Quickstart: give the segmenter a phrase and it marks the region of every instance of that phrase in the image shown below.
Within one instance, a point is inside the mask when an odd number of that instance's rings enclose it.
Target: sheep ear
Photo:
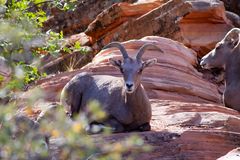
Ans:
[[[142,69],[143,69],[147,67],[153,66],[157,61],[157,60],[158,59],[155,58],[147,60],[142,63]]]
[[[109,63],[113,65],[114,66],[118,67],[119,69],[121,67],[122,61],[120,60],[115,60],[111,58],[109,59]]]

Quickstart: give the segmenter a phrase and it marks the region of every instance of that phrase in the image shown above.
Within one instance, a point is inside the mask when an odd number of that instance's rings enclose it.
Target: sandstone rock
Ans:
[[[229,117],[239,117],[240,115],[238,112],[216,104],[206,104],[190,103],[162,100],[152,100],[153,117],[151,123],[152,131],[137,134],[144,139],[145,143],[152,145],[154,150],[149,153],[140,153],[135,159],[147,160],[156,159],[166,159],[171,160],[180,159],[189,160],[198,159],[211,160],[219,158],[231,150],[239,146],[240,133],[228,128],[227,126],[232,126],[237,127],[237,124],[232,123],[225,124]],[[104,137],[100,136],[96,136],[96,138],[103,139],[108,142],[114,142],[125,138],[132,133],[122,133]]]
[[[139,17],[164,3],[164,1],[152,1],[154,2],[142,3],[137,3],[133,4],[123,3],[115,4],[110,7],[99,14],[94,21],[90,24],[85,32],[85,34],[91,37],[93,41],[93,43],[97,40],[99,39],[108,32],[122,24],[127,21],[131,19]]]
[[[147,50],[142,59],[158,58],[158,62],[155,66],[147,69],[143,74],[142,82],[148,92],[150,98],[190,102],[196,102],[201,103],[205,102],[220,103],[221,101],[220,95],[218,91],[218,86],[213,84],[202,78],[202,74],[196,70],[197,63],[197,54],[192,50],[187,48],[180,43],[166,38],[162,38],[153,36],[149,36],[139,40],[133,40],[122,43],[132,57],[142,45],[146,43],[154,43],[160,47],[164,52],[164,53],[157,52],[156,50]],[[39,87],[46,91],[47,96],[46,98],[51,101],[59,101],[57,96],[65,84],[77,73],[85,71],[95,74],[103,74],[119,76],[121,75],[117,69],[109,65],[108,60],[110,58],[121,58],[119,50],[112,48],[102,51],[96,55],[92,62],[85,66],[81,69],[76,71],[64,73],[48,78],[38,81],[37,83]],[[31,94],[30,90],[26,95]]]
[[[180,159],[189,160],[198,159],[211,160],[216,159],[228,153],[227,155],[221,158],[225,160],[239,157],[239,151],[235,150],[229,153],[228,152],[240,145],[240,131],[236,131],[234,128],[240,124],[240,120],[233,122],[229,122],[229,119],[234,118],[238,118],[239,120],[240,115],[238,112],[216,104],[204,104],[184,102],[180,102],[169,100],[151,100],[153,112],[153,116],[151,121],[152,131],[139,133],[121,133],[108,136],[97,135],[93,136],[97,144],[101,139],[106,143],[111,143],[122,140],[134,134],[140,136],[145,142],[147,144],[151,145],[153,149],[152,152],[140,153],[133,159],[149,160],[156,159],[171,160]],[[50,144],[50,148],[54,148],[51,151],[57,153],[56,150],[61,150],[61,145],[65,145],[63,139],[51,139]],[[58,157],[58,154],[53,155]]]
[[[240,158],[240,148],[237,148],[229,152],[225,155],[224,156],[217,159],[218,160],[239,160]]]
[[[196,1],[186,0],[171,0],[151,10],[147,13],[139,17],[124,16],[124,14],[130,6],[126,7],[126,11],[124,11],[124,7],[115,6],[116,10],[110,10],[102,12],[89,26],[85,33],[91,37],[93,42],[97,41],[97,46],[101,47],[112,41],[124,41],[132,39],[138,39],[145,36],[154,35],[170,38],[184,43],[184,44],[198,52],[199,56],[201,56],[210,50],[211,50],[215,43],[222,39],[225,34],[233,27],[232,22],[226,18],[224,6],[222,2],[218,0],[209,1],[201,0]],[[119,16],[110,17],[110,15],[114,13],[119,13]],[[115,11],[121,7],[121,12]],[[152,1],[149,2],[151,5]]]
[[[87,46],[83,46],[82,48],[81,46],[81,51],[76,51],[72,53],[63,54],[57,58],[50,55],[48,55],[44,56],[41,60],[42,65],[39,69],[40,72],[44,72],[48,74],[49,74],[66,71],[71,71],[75,69],[80,68],[89,62],[93,58],[94,54],[94,52],[92,48]]]
[[[153,114],[151,124],[153,130],[161,130],[162,128],[172,130],[179,128],[181,130],[190,129],[188,128],[195,129],[215,129],[223,131],[240,132],[239,128],[237,124],[240,124],[239,112],[222,106],[218,104],[209,104],[205,103],[203,104],[195,103],[183,102],[168,100],[155,100],[151,100],[152,106],[152,110]],[[161,121],[161,125],[157,124]]]
[[[127,48],[129,55],[133,56],[141,46],[145,43],[154,43],[158,45],[164,52],[163,54],[153,50],[150,50],[143,55],[143,60],[153,58],[158,58],[158,63],[153,67],[149,68],[144,72],[142,80],[145,87],[148,91],[150,98],[166,99],[170,99],[188,101],[188,100],[193,101],[204,102],[209,101],[216,102],[220,102],[220,98],[217,89],[217,87],[203,79],[201,74],[193,67],[197,65],[197,54],[193,51],[185,47],[181,44],[165,38],[161,38],[152,36],[151,36],[140,39],[142,40],[131,40],[122,44]],[[102,51],[94,57],[93,62],[82,68],[94,73],[101,74],[107,74],[120,76],[120,72],[113,67],[109,66],[107,62],[108,58],[121,58],[119,51],[114,48]],[[188,99],[187,96],[194,96]],[[199,97],[196,99],[194,98]]]
[[[74,46],[76,42],[79,42],[81,46],[88,46],[92,44],[90,37],[88,36],[83,32],[82,33],[76,34],[73,35],[66,39],[67,43],[67,45],[72,46]]]
[[[56,8],[52,13],[52,17],[47,20],[44,24],[44,30],[47,30],[46,31],[50,29],[57,32],[63,31],[64,35],[71,35],[75,33],[76,34],[82,32],[87,28],[88,24],[92,22],[100,12],[107,8],[113,4],[119,2],[133,2],[136,0],[117,0],[113,1],[105,0],[84,0],[78,2],[77,8],[73,11],[63,12],[65,11],[56,11]]]

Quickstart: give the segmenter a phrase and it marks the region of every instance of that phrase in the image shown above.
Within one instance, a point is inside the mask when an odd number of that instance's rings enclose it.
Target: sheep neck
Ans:
[[[127,105],[128,106],[132,106],[130,107],[133,111],[138,110],[146,110],[146,106],[149,102],[148,98],[142,85],[140,84],[133,93],[126,93],[125,91],[125,101]]]
[[[240,52],[236,53],[234,52],[231,57],[227,60],[226,69],[225,67],[226,72],[225,74],[226,82],[226,86],[234,85],[237,86],[235,87],[240,86],[240,73],[239,75],[240,67]]]

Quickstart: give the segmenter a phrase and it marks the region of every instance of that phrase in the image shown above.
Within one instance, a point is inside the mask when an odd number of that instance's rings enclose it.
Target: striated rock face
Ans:
[[[144,54],[143,59],[144,60],[156,57],[158,59],[158,63],[154,67],[148,68],[144,72],[142,80],[143,84],[146,88],[148,92],[150,98],[167,99],[177,100],[181,101],[214,102],[220,102],[220,96],[218,92],[217,86],[210,83],[202,78],[202,74],[198,72],[194,67],[198,66],[197,65],[197,55],[194,51],[189,49],[185,47],[181,44],[176,42],[169,39],[151,36],[140,39],[142,40],[134,40],[128,41],[123,43],[128,50],[129,55],[133,56],[141,46],[145,43],[154,43],[158,45],[165,53],[161,53],[157,51],[150,50]],[[83,68],[89,71],[99,74],[108,74],[113,75],[120,76],[120,72],[113,67],[110,67],[107,62],[108,58],[121,58],[120,52],[116,49],[110,49],[105,51],[101,51],[98,55],[96,55],[92,62]]]
[[[239,133],[232,133],[224,132],[213,129],[205,130],[200,130],[191,129],[183,131],[181,130],[175,131],[171,130],[153,131],[138,134],[145,140],[145,142],[153,146],[153,150],[149,153],[140,153],[134,158],[137,160],[168,160],[174,160],[178,159],[187,160],[199,159],[208,160],[214,160],[222,156],[239,145],[238,141],[240,140],[240,136]],[[108,137],[104,137],[105,142],[115,142],[122,139],[126,138],[132,133],[116,134]],[[234,158],[230,160],[235,160]]]
[[[239,147],[231,151],[224,156],[217,159],[218,160],[236,160],[240,159],[240,148]]]
[[[52,10],[52,17],[47,20],[44,24],[44,30],[48,30],[51,29],[57,32],[63,31],[64,35],[70,35],[76,33],[82,32],[87,28],[88,24],[92,22],[100,12],[107,8],[113,4],[119,2],[128,2],[132,3],[136,0],[116,0],[112,1],[106,0],[83,0],[78,2],[77,8],[73,11],[63,12],[65,11],[57,11],[56,9]]]
[[[158,62],[154,67],[148,68],[144,71],[143,75],[142,82],[148,92],[150,98],[164,99],[170,100],[194,102],[205,102],[220,103],[221,100],[217,85],[215,85],[202,78],[204,76],[195,68],[197,65],[197,54],[192,50],[175,41],[166,38],[162,38],[154,36],[151,36],[140,39],[142,40],[134,40],[128,41],[123,43],[129,54],[129,55],[133,56],[142,45],[146,43],[154,43],[160,47],[165,53],[161,53],[155,50],[149,50],[144,54],[143,59],[144,60],[152,58],[157,58]],[[120,71],[119,71],[108,63],[108,58],[122,58],[120,53],[118,49],[113,48],[104,50],[97,54],[91,63],[88,64],[78,71],[56,75],[55,77],[51,77],[51,79],[46,79],[38,82],[41,88],[48,92],[54,97],[48,95],[48,99],[54,101],[59,99],[56,96],[56,91],[60,91],[63,87],[77,72],[81,72],[85,71],[90,72],[93,74],[105,74],[110,75],[121,76]]]
[[[45,23],[45,30],[52,29],[56,31],[60,31],[63,30],[65,35],[69,35],[67,41],[69,46],[73,45],[78,41],[83,46],[89,46],[98,52],[105,45],[112,41],[124,41],[132,39],[138,39],[146,36],[155,35],[173,39],[183,43],[197,52],[199,57],[201,57],[213,48],[216,43],[234,26],[240,26],[240,20],[239,16],[231,12],[225,12],[223,2],[216,0],[211,1],[201,0],[194,1],[190,0],[142,0],[135,2],[134,0],[106,1],[101,1],[91,0],[87,1],[79,2],[77,9],[75,11],[63,12],[54,12],[52,17]],[[60,67],[57,69],[59,65],[54,65],[63,59],[69,59],[69,56],[58,59],[54,59],[53,63],[46,64],[45,67],[48,73],[67,70]],[[89,59],[80,62],[82,63],[89,62]],[[83,65],[76,65],[81,67]],[[41,68],[40,70],[46,71]]]
[[[85,32],[89,36],[90,36],[93,42],[97,41],[97,46],[101,47],[112,41],[124,41],[132,39],[138,39],[145,36],[154,35],[170,38],[182,42],[189,47],[190,47],[199,53],[199,56],[201,56],[210,50],[215,44],[217,42],[222,39],[225,34],[233,27],[232,22],[226,18],[224,6],[222,2],[218,0],[209,1],[203,0],[194,1],[186,0],[170,0],[166,2],[156,0],[156,1],[143,4],[136,4],[132,5],[122,4],[115,5],[104,11],[90,24]],[[140,16],[140,13],[154,7],[156,9],[152,9],[148,12]],[[133,8],[139,8],[139,10],[132,12]],[[115,16],[108,16],[113,15]]]
[[[240,145],[240,130],[236,131],[228,128],[230,126],[237,126],[233,123],[228,123],[228,119],[234,118],[238,119],[238,125],[240,122],[239,113],[230,109],[218,105],[208,104],[189,103],[163,100],[152,100],[153,115],[151,124],[152,128],[152,131],[139,134],[144,140],[147,143],[153,146],[153,151],[150,153],[143,153],[138,155],[135,159],[148,160],[163,159],[174,160],[178,159],[191,160],[196,159],[213,160],[219,158]],[[109,142],[113,142],[127,137],[130,133],[123,133],[110,136],[104,139]],[[103,138],[100,135],[99,138]]]
[[[103,36],[110,31],[116,28],[120,25],[121,25],[125,22],[139,17],[144,14],[161,5],[165,2],[163,1],[154,1],[152,2],[145,3],[141,3],[139,2],[134,4],[124,3],[115,4],[110,7],[99,14],[94,21],[90,24],[85,32],[85,34],[91,37],[93,43],[100,39]]]

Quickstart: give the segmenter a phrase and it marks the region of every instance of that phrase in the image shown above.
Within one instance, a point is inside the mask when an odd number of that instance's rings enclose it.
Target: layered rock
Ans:
[[[232,118],[238,119],[238,125],[240,122],[239,114],[238,112],[219,105],[178,102],[174,101],[160,100],[151,100],[153,112],[153,117],[151,123],[152,131],[140,133],[137,134],[143,139],[145,143],[152,146],[152,151],[142,153],[138,153],[134,159],[146,160],[163,159],[173,160],[178,159],[190,160],[197,159],[211,160],[219,158],[221,160],[225,160],[239,157],[239,151],[235,150],[229,153],[227,153],[240,145],[240,130],[237,131],[229,128],[231,126],[237,127],[236,123],[229,123],[228,120]],[[131,135],[135,135],[137,133],[121,133],[108,136],[95,135],[94,138],[97,142],[103,139],[105,143],[111,143],[125,139]],[[60,149],[59,141],[62,139],[52,139],[50,145]]]
[[[217,159],[218,160],[238,160],[240,157],[240,148],[237,148],[233,150],[228,153],[224,156]]]
[[[139,2],[134,4],[124,3],[115,4],[110,7],[99,14],[94,21],[90,24],[85,32],[85,34],[91,37],[92,41],[92,43],[94,43],[107,33],[112,30],[123,24],[123,23],[132,20],[130,19],[135,19],[141,16],[159,6],[163,4],[168,0],[162,1],[164,0],[160,0],[156,1],[143,3],[139,3]]]
[[[195,102],[205,102],[220,103],[220,96],[217,85],[215,85],[202,78],[203,75],[194,68],[198,65],[197,58],[197,54],[192,50],[187,48],[182,44],[172,40],[153,36],[149,36],[141,39],[142,40],[134,40],[128,41],[123,43],[129,54],[129,55],[133,56],[142,45],[146,43],[153,43],[160,47],[165,53],[161,53],[155,50],[149,50],[144,54],[143,59],[144,60],[152,58],[157,58],[158,62],[154,67],[149,68],[143,73],[142,82],[148,92],[149,97],[152,98],[172,100]],[[93,74],[103,74],[110,75],[121,76],[119,71],[113,67],[109,65],[108,60],[110,58],[121,58],[120,51],[114,48],[104,50],[97,54],[91,63],[88,64],[78,71],[67,73],[63,73],[50,78],[38,82],[41,88],[48,92],[52,97],[48,95],[48,100],[59,100],[56,97],[57,91],[59,92],[68,81],[77,73],[85,71],[90,72]]]
[[[79,5],[75,11],[70,11],[66,13],[62,12],[54,14],[54,17],[50,18],[45,24],[53,24],[58,27],[57,31],[63,30],[67,35],[75,33],[67,38],[68,44],[73,46],[77,42],[83,46],[87,45],[98,51],[105,45],[112,41],[124,41],[132,39],[138,39],[145,36],[154,35],[166,37],[182,42],[187,46],[197,51],[199,57],[201,57],[213,48],[218,41],[222,39],[227,32],[234,26],[240,26],[240,18],[232,12],[225,12],[224,6],[222,2],[218,0],[211,1],[201,0],[196,1],[188,0],[162,0],[140,1],[132,4],[125,1],[117,1],[122,3],[115,3],[111,2],[100,4],[93,0],[86,3],[79,4]],[[95,15],[93,16],[86,14],[90,10],[86,9],[79,11],[80,15],[76,12],[86,5],[89,8],[94,8],[99,5],[102,6],[90,13]],[[58,69],[58,65],[52,67]],[[86,18],[86,15],[90,16],[91,18]],[[49,25],[48,29],[53,28]],[[47,64],[47,67],[53,63]],[[86,64],[87,60],[82,63]],[[58,70],[63,72],[63,69]],[[59,61],[59,59],[54,61]]]
[[[52,9],[52,15],[44,24],[44,30],[49,30],[49,29],[53,30],[57,32],[63,31],[64,35],[71,35],[75,33],[76,34],[80,32],[82,32],[87,28],[88,24],[92,22],[100,12],[107,8],[113,4],[119,2],[128,2],[132,3],[136,0],[117,0],[113,1],[105,0],[82,0],[84,1],[79,1],[75,10],[74,11],[70,11],[64,12],[66,11],[61,11],[55,8]]]
[[[136,18],[123,13],[128,13],[128,10],[136,6],[132,5],[116,5],[103,12],[90,24],[85,32],[86,35],[90,36],[93,42],[97,41],[97,46],[100,48],[112,41],[124,41],[132,39],[138,39],[145,36],[154,35],[170,38],[179,41],[192,48],[199,53],[200,56],[210,50],[211,50],[215,43],[222,39],[225,34],[233,27],[232,22],[226,18],[224,6],[222,2],[218,0],[209,1],[201,0],[196,1],[184,0],[171,0],[151,10],[145,14]],[[155,0],[155,3],[159,3],[164,2]],[[142,6],[147,8],[147,3]],[[151,0],[149,4],[153,3]],[[115,16],[109,16],[107,15],[114,15]]]

